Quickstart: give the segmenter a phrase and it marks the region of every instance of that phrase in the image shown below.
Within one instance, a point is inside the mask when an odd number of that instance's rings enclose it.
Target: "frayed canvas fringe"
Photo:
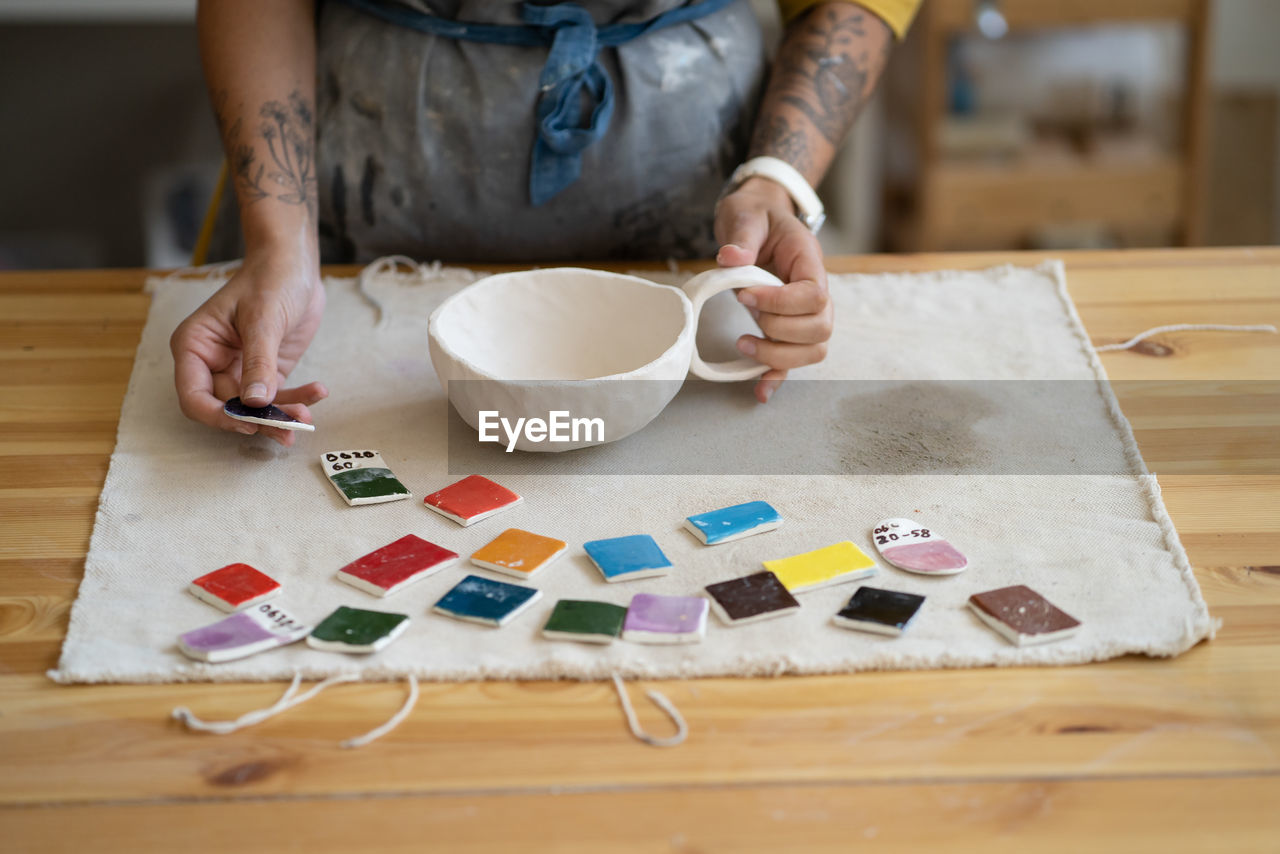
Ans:
[[[277,702],[270,707],[250,711],[231,721],[204,721],[186,707],[176,707],[170,716],[184,723],[188,729],[220,735],[230,734],[244,728],[258,724],[310,700],[329,687],[336,684],[361,681],[360,674],[342,674],[325,679],[303,694],[297,694],[303,676],[300,672],[295,674],[289,686]],[[416,705],[419,695],[418,679],[412,673],[408,676],[409,694],[401,708],[383,724],[366,733],[340,742],[342,748],[357,748],[368,744],[393,730],[406,719]]]
[[[1068,291],[1064,262],[1056,260],[1043,263],[1037,268],[1055,278],[1059,298],[1087,361],[1097,381],[1097,389],[1112,421],[1121,437],[1127,462],[1140,483],[1152,518],[1160,527],[1165,548],[1172,558],[1181,580],[1195,606],[1194,631],[1183,638],[1184,650],[1202,638],[1213,640],[1222,622],[1211,616],[1175,526],[1163,503],[1158,481],[1145,464],[1128,418],[1124,415],[1099,355],[1102,348],[1095,347],[1089,339],[1084,324]],[[1121,345],[1108,345],[1114,349],[1127,349],[1142,339],[1174,327],[1155,327]]]

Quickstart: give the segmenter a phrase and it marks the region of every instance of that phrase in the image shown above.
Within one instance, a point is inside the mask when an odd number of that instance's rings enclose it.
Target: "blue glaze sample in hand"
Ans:
[[[269,405],[265,407],[252,407],[243,403],[239,397],[234,397],[225,402],[223,413],[236,420],[289,430],[315,431],[314,425],[299,421],[274,405]]]
[[[584,550],[600,571],[606,581],[613,582],[652,577],[667,574],[673,566],[651,535],[642,534],[588,542],[584,544]]]
[[[470,574],[456,585],[435,604],[434,610],[439,613],[459,619],[494,626],[500,626],[513,619],[542,597],[541,591],[524,586],[496,581]]]
[[[782,516],[765,501],[754,501],[688,517],[684,526],[706,545],[725,543],[778,528],[782,523]]]

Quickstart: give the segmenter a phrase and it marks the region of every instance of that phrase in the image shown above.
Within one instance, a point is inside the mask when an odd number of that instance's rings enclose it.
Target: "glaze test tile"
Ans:
[[[458,619],[490,626],[502,626],[514,619],[530,607],[542,597],[541,591],[531,588],[471,575],[461,581],[436,603],[433,609],[438,613]]]
[[[952,575],[963,571],[968,565],[967,558],[935,531],[914,520],[901,518],[883,520],[872,531],[873,541],[881,556],[892,565],[906,571],[928,575]]]
[[[709,602],[703,597],[685,597],[643,593],[633,596],[624,623],[623,638],[628,641],[653,644],[675,644],[700,642],[705,636]]]
[[[307,645],[319,650],[362,654],[375,652],[384,648],[407,630],[410,621],[407,615],[340,606],[321,622],[307,638]]]
[[[1017,585],[974,594],[967,604],[986,625],[1017,646],[1026,646],[1056,641],[1073,635],[1081,624],[1078,620],[1056,607],[1039,593],[1024,585]]]
[[[762,562],[765,568],[774,572],[790,592],[797,593],[837,584],[850,582],[875,575],[878,571],[874,561],[848,540],[821,549],[785,558]]]
[[[684,526],[706,545],[727,543],[757,534],[777,529],[782,523],[782,516],[765,501],[753,501],[687,517]]]
[[[224,413],[236,420],[287,430],[302,431],[315,431],[314,425],[299,421],[274,405],[263,407],[246,406],[238,396],[230,399],[224,404]]]
[[[430,576],[457,562],[459,558],[458,554],[414,535],[409,534],[360,558],[344,567],[337,574],[338,579],[373,595],[386,597],[415,582]]]
[[[278,582],[253,567],[243,563],[234,563],[197,578],[188,586],[188,591],[198,598],[226,612],[240,611],[267,600],[283,588]]]
[[[327,477],[349,506],[382,503],[410,498],[411,493],[386,465],[378,451],[370,450],[329,451],[320,456],[321,465]]]
[[[613,642],[621,632],[627,611],[625,607],[602,602],[577,600],[559,600],[542,631],[544,638],[604,644]]]
[[[565,542],[519,529],[506,530],[471,556],[471,561],[474,565],[519,578],[528,578],[551,563],[565,551],[568,546]]]
[[[641,534],[588,542],[584,544],[584,550],[607,582],[618,582],[667,575],[673,566],[651,535]]]
[[[428,508],[464,526],[469,526],[520,503],[523,499],[520,495],[480,475],[471,475],[426,497],[423,502]]]
[[[234,660],[298,641],[308,634],[311,628],[281,609],[267,602],[247,610],[235,613],[215,623],[178,636],[178,645],[181,652],[191,658],[211,663]]]
[[[726,625],[739,625],[787,615],[798,611],[801,605],[772,571],[766,571],[710,585],[705,588],[710,598],[711,608]]]
[[[864,586],[857,590],[843,609],[836,614],[832,621],[837,625],[846,628],[899,637],[921,608],[925,600],[924,596]]]

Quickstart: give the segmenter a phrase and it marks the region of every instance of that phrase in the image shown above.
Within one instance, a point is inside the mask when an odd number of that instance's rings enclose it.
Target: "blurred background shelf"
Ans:
[[[1177,158],[1161,155],[1143,163],[1080,162],[1020,163],[1008,166],[941,162],[924,176],[919,195],[940,201],[923,211],[923,217],[900,219],[901,226],[918,230],[897,235],[895,242],[957,250],[985,250],[993,247],[1034,244],[1044,248],[1068,248],[1073,236],[1093,244],[1108,240],[1128,246],[1162,246],[1172,241],[1181,225],[1181,206],[1185,184],[1185,167]]]
[[[1049,249],[1192,245],[1203,243],[1208,132],[1209,0],[928,0],[889,79],[889,162],[885,187],[885,234],[890,249],[909,251],[1042,248]]]

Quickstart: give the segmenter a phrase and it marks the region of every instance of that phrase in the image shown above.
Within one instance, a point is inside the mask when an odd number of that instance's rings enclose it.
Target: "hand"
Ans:
[[[715,235],[721,246],[716,260],[723,268],[758,264],[787,282],[782,288],[760,287],[739,290],[738,301],[748,307],[766,337],[744,335],[737,341],[739,350],[772,368],[756,383],[756,399],[765,404],[787,376],[788,370],[823,361],[833,326],[833,312],[821,248],[816,238],[795,214],[792,200],[780,184],[754,176],[720,201],[715,214]]]
[[[191,419],[219,429],[248,434],[263,433],[286,447],[294,444],[294,432],[234,420],[223,412],[224,401],[237,395],[249,406],[264,406],[273,403],[300,420],[312,422],[308,407],[328,396],[328,390],[317,381],[296,388],[280,389],[318,330],[326,299],[315,263],[295,263],[277,258],[248,260],[222,288],[176,328],[170,343],[175,362],[175,382],[182,412]]]

